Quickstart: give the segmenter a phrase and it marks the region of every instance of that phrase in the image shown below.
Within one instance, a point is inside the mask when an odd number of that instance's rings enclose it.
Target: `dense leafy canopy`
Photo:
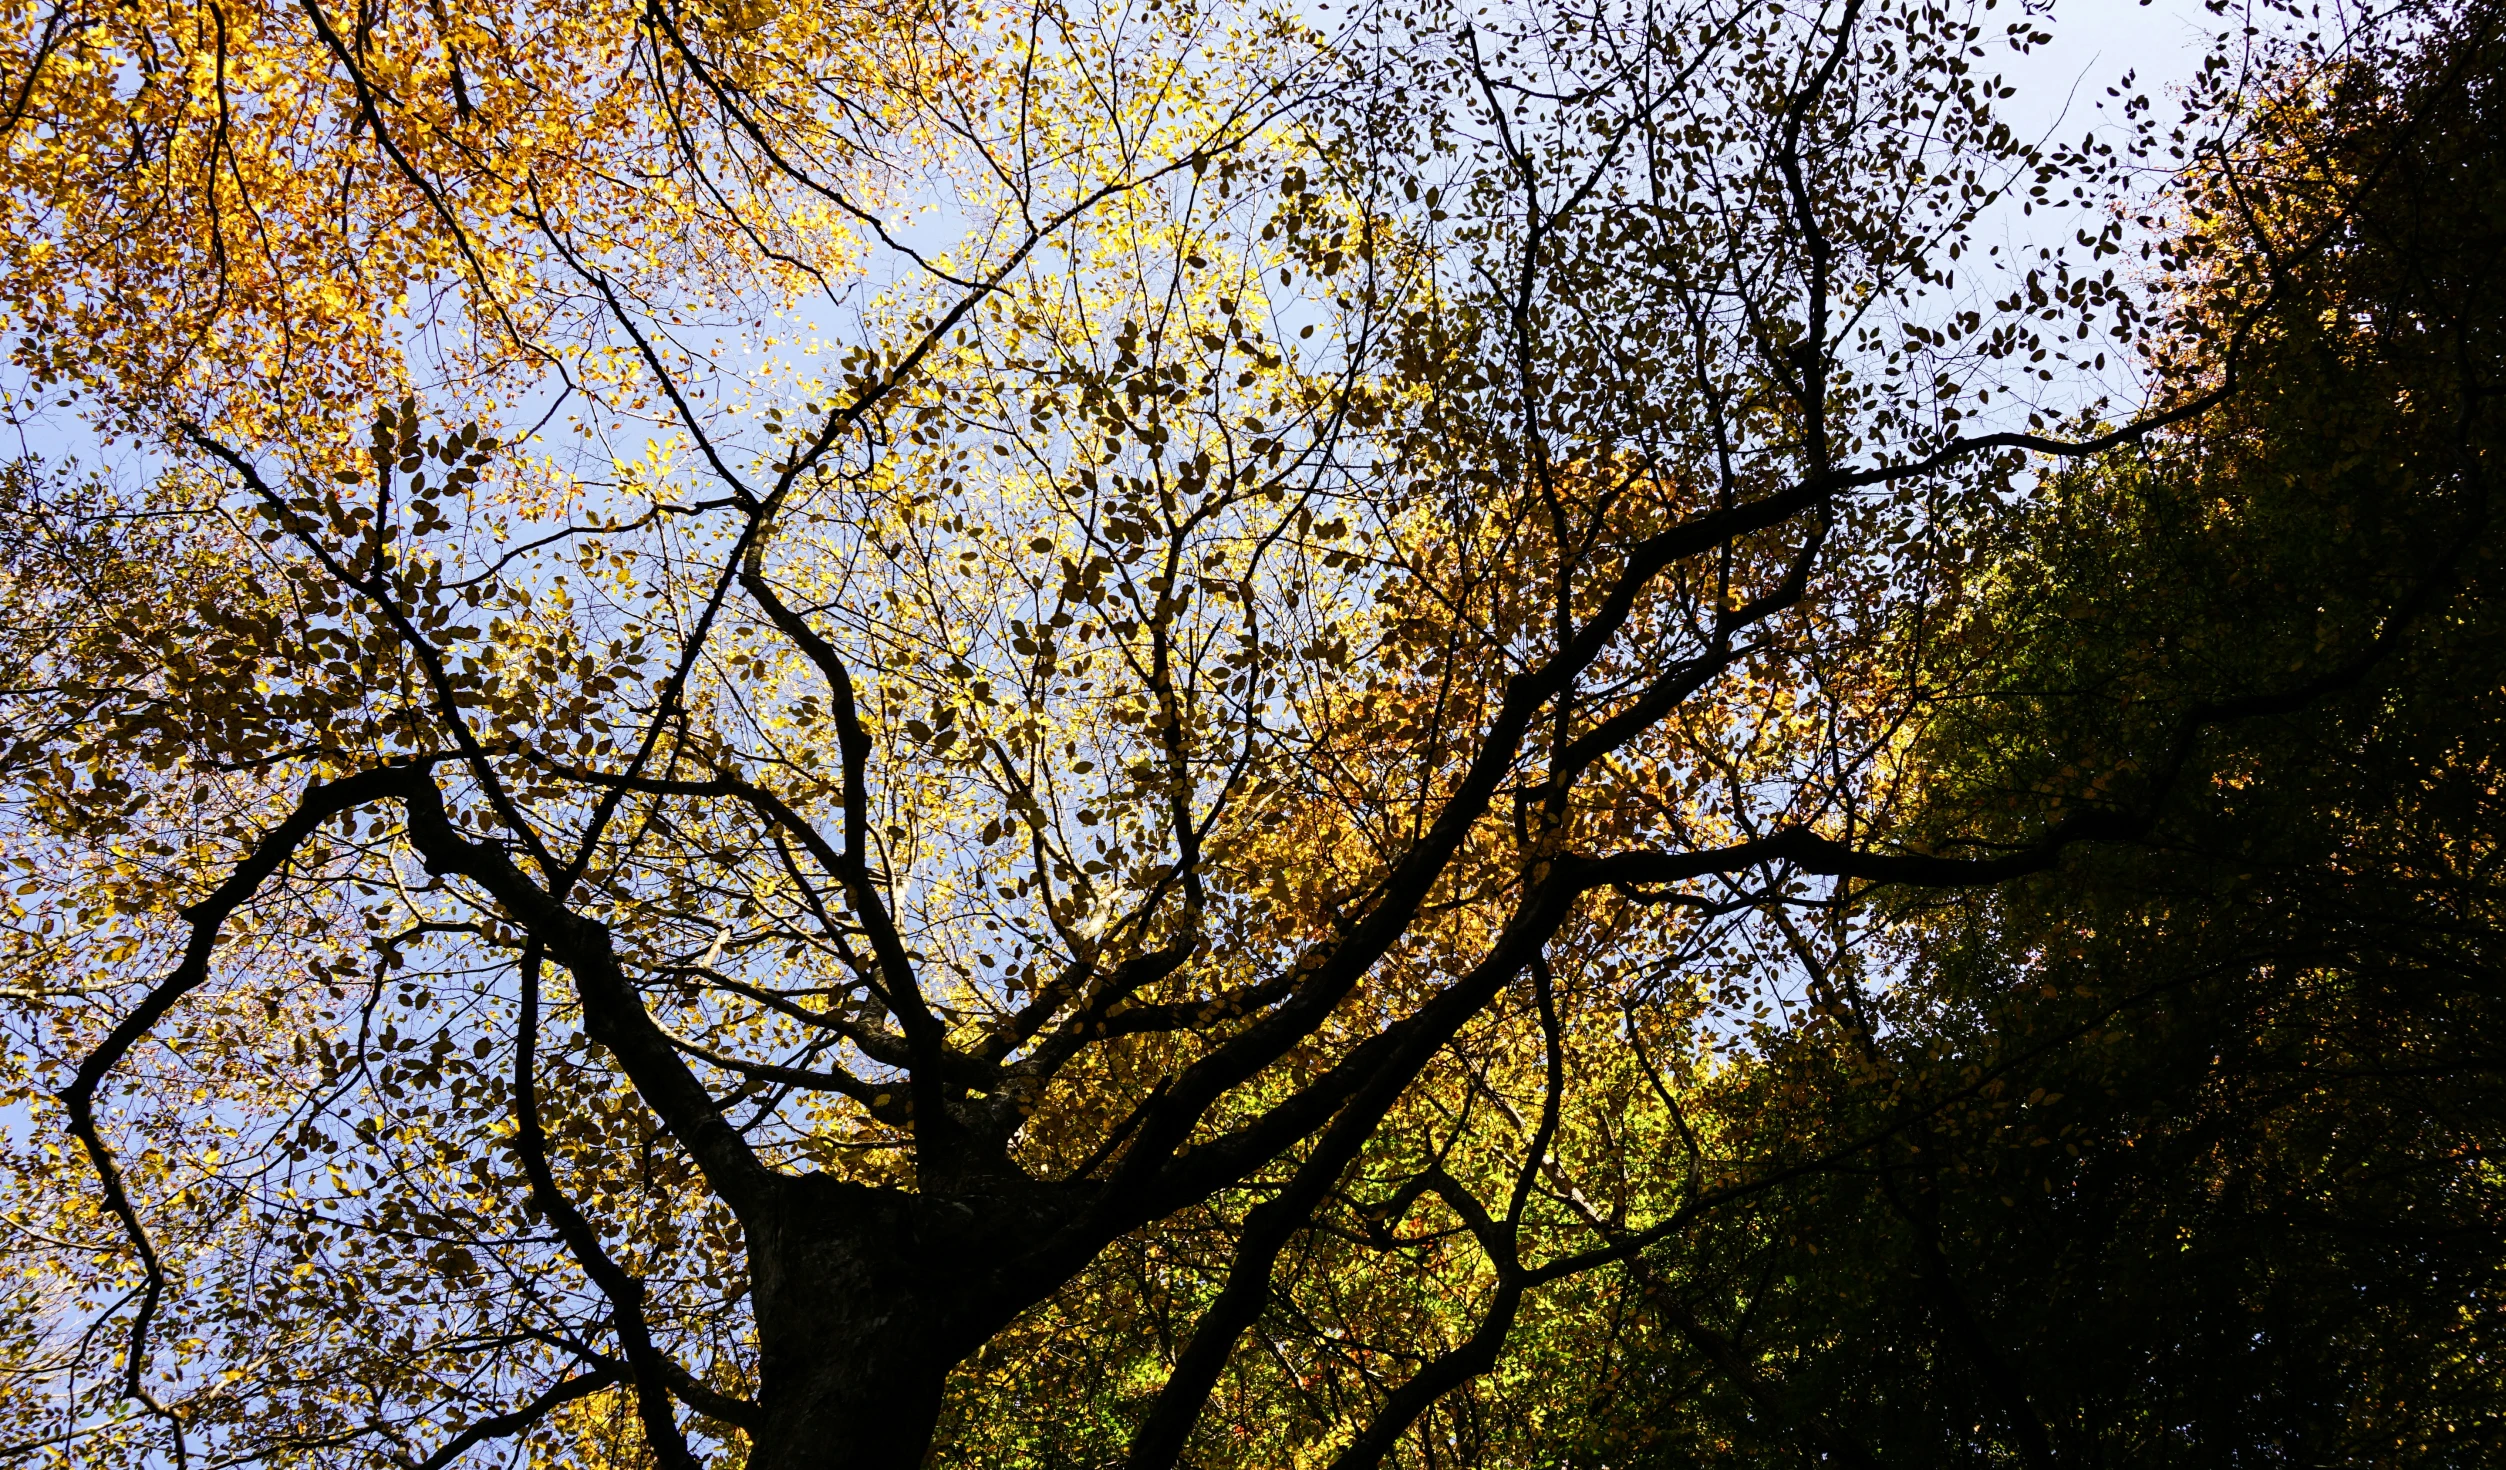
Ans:
[[[1977,4],[1106,6],[269,7],[53,4],[9,11],[6,304],[20,418],[107,445],[101,464],[33,452],[0,478],[6,861],[0,1444],[36,1463],[747,1465],[2484,1463],[2501,1448],[2497,747],[2506,665],[2491,603],[2506,71],[2493,7],[2248,14],[2177,100],[2118,89],[2076,143],[2033,142],[2000,112],[2052,23]]]

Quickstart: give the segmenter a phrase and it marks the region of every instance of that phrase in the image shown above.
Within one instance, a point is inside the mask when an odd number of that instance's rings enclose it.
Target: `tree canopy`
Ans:
[[[8,11],[5,310],[25,453],[0,475],[6,924],[0,931],[0,1446],[34,1464],[919,1466],[2487,1463],[2501,1448],[2497,750],[2506,661],[2491,607],[2506,104],[2495,6],[2240,10],[2175,95],[2117,86],[2040,138],[2015,80],[2062,28],[1996,3],[1146,5],[253,6],[55,2]]]

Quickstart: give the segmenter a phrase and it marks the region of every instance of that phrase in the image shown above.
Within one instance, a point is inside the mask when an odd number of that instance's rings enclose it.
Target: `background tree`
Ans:
[[[2250,154],[2202,180],[2183,242],[2196,296],[2245,271],[2281,277],[2290,299],[2248,343],[2245,393],[2191,427],[2062,477],[1984,556],[1990,589],[1943,643],[1958,679],[1922,739],[1926,792],[1914,822],[1955,831],[2104,796],[2120,771],[2168,793],[2144,839],[2073,860],[2056,873],[1942,902],[1885,894],[1800,934],[1803,966],[1846,1003],[1772,1045],[1725,1097],[1769,1148],[1819,1148],[1938,1095],[1961,1101],[1848,1166],[1791,1184],[1654,1257],[1646,1289],[1653,1460],[1790,1463],[1805,1448],[1870,1463],[2011,1458],[2024,1463],[2473,1465],[2494,1460],[2506,1417],[2497,1377],[2497,695],[2506,680],[2491,616],[2500,301],[2487,269],[2506,224],[2498,170],[2497,34],[2478,14],[2345,55],[2297,44],[2275,54]],[[2223,247],[2259,236],[2283,254]],[[2329,229],[2319,254],[2285,248]]]
[[[28,1439],[66,1454],[442,1464],[523,1435],[579,1459],[639,1440],[658,1463],[915,1464],[927,1454],[1046,1462],[1501,1457],[1555,1426],[1477,1379],[1573,1363],[1636,1319],[1603,1286],[1737,1206],[1948,1127],[1978,1094],[1855,1081],[1871,1127],[1787,1137],[1711,1105],[1765,1071],[1731,1018],[1825,957],[1792,913],[1846,913],[1857,882],[1958,888],[2049,869],[2084,841],[2146,837],[2185,772],[2117,757],[2058,802],[1976,810],[1947,798],[1994,743],[1923,734],[1941,671],[1909,652],[1995,602],[1962,551],[2019,515],[2026,458],[2106,455],[2234,400],[2298,286],[2215,266],[2197,291],[2117,278],[2143,170],[2171,143],[2137,97],[2116,134],[2043,149],[1998,122],[1992,56],[2047,43],[2031,18],[1853,0],[1827,9],[1365,10],[1337,30],[1219,8],[761,17],[621,11],[606,43],[511,23],[513,92],[471,100],[469,33],[430,12],[392,65],[310,9],[247,71],[186,51],[226,133],[132,157],[217,202],[233,128],[298,117],[329,151],[254,197],[320,239],[358,316],[266,393],[220,365],[309,321],[285,293],[230,308],[222,233],[146,266],[215,327],[177,355],[58,359],[66,316],[27,321],[45,382],[93,381],[172,458],[136,521],[110,490],[26,481],[12,588],[46,615],[21,635],[12,793],[22,991],[101,995],[24,1011],[9,1060],[41,1132],[16,1152]],[[365,176],[405,191],[392,248],[449,261],[467,355],[408,354],[353,242]],[[30,137],[110,115],[159,30],[70,28],[85,64],[59,70],[29,23]],[[823,341],[736,375],[738,306],[798,305]],[[2007,211],[2082,209],[2075,246],[2010,260],[1978,236]],[[2076,376],[2128,357],[2163,369],[2143,413],[2079,402]],[[145,195],[53,167],[18,189],[111,215]],[[27,278],[110,325],[119,297],[69,266]],[[2234,161],[2248,145],[2224,63],[2197,99]],[[2271,264],[2324,256],[2349,208],[2340,198]],[[2231,212],[2219,241],[2275,237]]]

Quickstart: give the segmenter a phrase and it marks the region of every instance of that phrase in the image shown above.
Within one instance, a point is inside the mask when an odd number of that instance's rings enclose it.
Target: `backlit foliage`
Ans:
[[[755,1465],[1074,1464],[1530,1464],[1570,1441],[1613,1465],[1678,1352],[1757,1382],[1692,1296],[1733,1218],[1790,1247],[1790,1204],[1977,1105],[1975,1086],[1879,1055],[1880,949],[1925,974],[1955,926],[1866,902],[1878,885],[1957,890],[2050,870],[2080,843],[2141,840],[2195,762],[2136,753],[2129,721],[2009,735],[1979,708],[2033,659],[2141,659],[2132,643],[2046,654],[2028,640],[2085,484],[2231,401],[2288,284],[2232,255],[2268,227],[2219,201],[2283,141],[2218,57],[2172,132],[2142,96],[2074,145],[2014,133],[2001,74],[2053,35],[1986,2],[1239,9],[1209,0],[1136,5],[229,6],[14,10],[1,299],[27,394],[138,450],[100,470],[27,458],[5,480],[7,955],[0,1435],[38,1463]],[[1908,977],[1889,1045],[1939,1023]]]

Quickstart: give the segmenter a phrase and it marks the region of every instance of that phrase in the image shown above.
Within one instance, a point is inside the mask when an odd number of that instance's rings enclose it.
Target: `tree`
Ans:
[[[2041,149],[1996,120],[1992,56],[2048,43],[2031,18],[1851,0],[1830,8],[1364,9],[1333,32],[1261,11],[618,11],[539,30],[504,14],[194,16],[183,77],[124,97],[168,35],[156,19],[24,19],[20,219],[59,208],[62,267],[20,267],[21,361],[164,447],[155,521],[27,470],[11,590],[43,615],[15,634],[11,840],[22,869],[15,988],[110,999],[29,1006],[8,1063],[50,1135],[16,1153],[30,1300],[25,1439],[122,1454],[443,1464],[516,1436],[641,1445],[659,1463],[915,1465],[936,1434],[1003,1460],[1423,1459],[1500,1436],[1468,1389],[1506,1352],[1556,1351],[1590,1284],[1714,1216],[1903,1133],[1898,1113],[1804,1155],[1693,1113],[1729,1029],[1689,976],[1857,883],[1959,888],[2045,871],[2082,843],[2144,836],[2177,771],[2006,814],[1911,827],[1910,717],[1935,694],[1904,650],[1983,595],[1949,553],[2006,514],[2023,467],[2114,452],[2231,401],[2285,282],[2225,275],[2193,312],[2117,279],[2137,173],[2169,140],[2136,97],[2113,134]],[[129,292],[94,273],[141,202],[170,187],[217,206]],[[413,352],[390,323],[401,273],[443,286],[461,348]],[[2075,246],[2004,264],[1978,228],[2012,209],[2080,220]],[[2078,401],[2077,378],[2128,356],[2166,369],[2139,413]],[[242,304],[223,200],[289,226],[252,235],[272,291]],[[803,328],[846,345],[734,366],[809,291]],[[118,111],[140,139],[111,177],[89,176]],[[179,339],[144,332],[157,300],[201,303]],[[2233,128],[2224,62],[2197,101]]]
[[[2339,55],[2298,44],[2276,54],[2248,160],[2207,180],[2186,226],[2210,283],[2231,270],[2286,271],[2292,303],[2251,340],[2244,393],[2201,421],[2064,476],[1983,555],[1993,585],[1952,639],[1962,668],[1924,734],[1925,824],[1960,831],[2141,767],[2181,767],[2150,833],[2025,882],[1952,896],[1881,893],[1800,933],[1804,965],[1845,1001],[1768,1046],[1762,1069],[1732,1079],[1726,1105],[1775,1151],[1824,1149],[1934,1096],[1960,1099],[1849,1166],[1787,1184],[1655,1254],[1644,1303],[1658,1462],[1791,1463],[1803,1448],[1878,1464],[2006,1456],[2024,1463],[2477,1465],[2495,1460],[2506,1416],[2497,1381],[2498,1057],[2497,646],[2493,379],[2504,312],[2489,271],[2506,218],[2498,171],[2497,32],[2478,18]],[[2327,248],[2292,260],[2203,245],[2222,219],[2281,243],[2338,225]],[[2189,715],[2227,703],[2247,710],[2179,745]]]

